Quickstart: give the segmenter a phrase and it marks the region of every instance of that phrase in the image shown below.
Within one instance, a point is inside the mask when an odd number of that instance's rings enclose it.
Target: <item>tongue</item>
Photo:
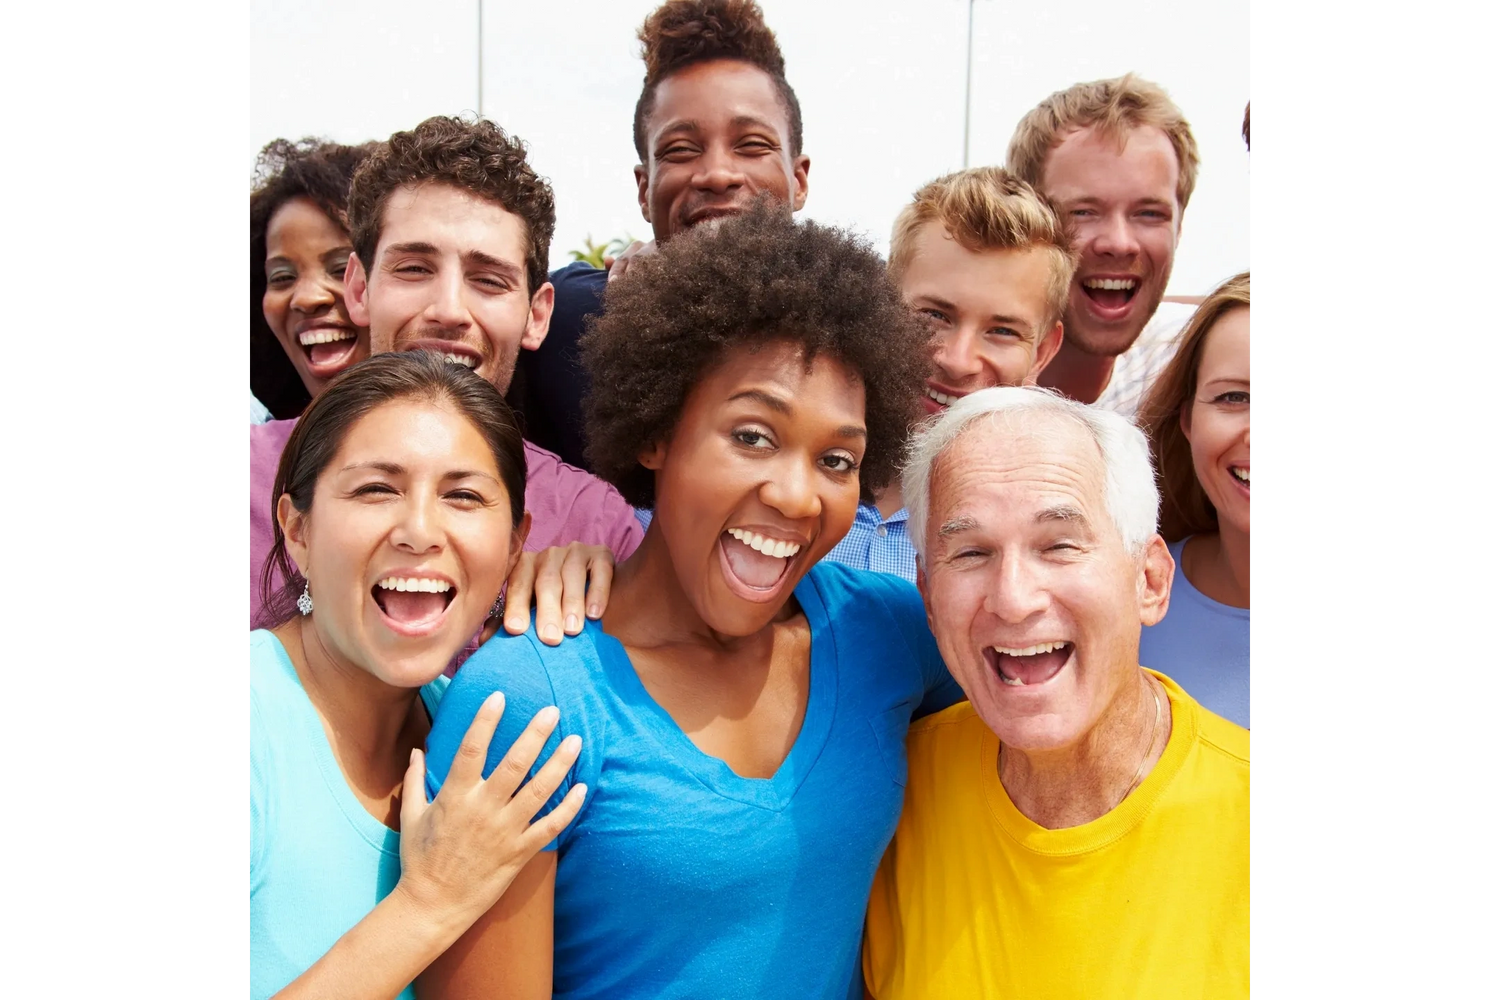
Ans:
[[[998,655],[998,666],[1002,673],[1009,678],[1020,680],[1024,684],[1040,684],[1051,678],[1066,661],[1069,649],[1065,647],[1051,652],[1022,657],[1017,657],[1002,653]]]
[[[747,586],[757,589],[769,589],[775,585],[783,573],[787,560],[764,555],[725,533],[721,541],[729,567],[738,579]]]
[[[321,365],[339,360],[349,352],[356,342],[351,338],[334,342],[314,344],[310,347],[309,355],[312,362]]]
[[[1108,309],[1117,309],[1123,307],[1129,302],[1132,292],[1128,290],[1112,290],[1088,288],[1085,293],[1095,302]]]
[[[446,606],[447,595],[440,593],[413,591],[386,591],[383,596],[382,607],[388,617],[404,624],[420,624],[435,618],[441,614]]]

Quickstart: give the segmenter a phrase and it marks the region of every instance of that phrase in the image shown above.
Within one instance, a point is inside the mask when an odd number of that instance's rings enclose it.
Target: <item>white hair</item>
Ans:
[[[1137,556],[1157,531],[1159,495],[1147,440],[1143,432],[1126,418],[1114,412],[1074,401],[1049,389],[1025,386],[988,388],[968,394],[949,406],[943,414],[913,432],[902,477],[902,496],[908,512],[908,535],[924,565],[926,532],[931,503],[930,490],[932,469],[944,452],[970,425],[1002,415],[1029,413],[1063,414],[1076,420],[1090,432],[1104,460],[1104,505],[1127,551]]]

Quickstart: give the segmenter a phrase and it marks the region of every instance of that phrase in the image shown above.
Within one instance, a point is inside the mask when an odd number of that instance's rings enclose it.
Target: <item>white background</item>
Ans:
[[[317,135],[349,143],[385,137],[432,115],[482,111],[529,145],[531,162],[553,184],[559,216],[551,263],[561,267],[586,238],[651,237],[636,200],[631,124],[644,73],[635,32],[658,0],[575,0],[564,5],[486,0],[482,14],[475,0],[441,0],[423,5],[419,20],[406,0],[253,0],[250,8],[253,75],[249,158],[271,139]],[[1019,4],[975,0],[970,165],[1001,163],[1015,123],[1042,98],[1073,83],[1135,71],[1166,88],[1193,126],[1203,157],[1169,292],[1200,295],[1249,264],[1249,160],[1239,131],[1250,90],[1247,10],[1223,0],[1168,0],[1124,10],[1111,0]],[[810,193],[803,216],[862,230],[884,253],[895,216],[919,185],[962,166],[968,0],[761,0],[768,24],[776,33],[804,115],[804,151],[811,157]]]

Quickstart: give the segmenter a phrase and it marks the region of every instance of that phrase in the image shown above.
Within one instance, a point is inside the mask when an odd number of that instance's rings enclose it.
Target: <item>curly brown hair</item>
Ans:
[[[1190,445],[1180,423],[1184,409],[1191,406],[1197,387],[1199,370],[1205,342],[1214,325],[1231,309],[1250,306],[1250,272],[1243,272],[1225,281],[1204,299],[1185,325],[1173,356],[1157,376],[1138,410],[1137,421],[1149,440],[1162,503],[1159,532],[1169,544],[1193,535],[1218,531],[1218,515],[1196,475]]]
[[[920,389],[930,366],[927,327],[903,302],[868,240],[841,229],[792,219],[764,196],[752,210],[713,227],[697,227],[638,260],[626,277],[607,285],[603,315],[591,316],[580,348],[593,385],[585,403],[588,458],[596,474],[617,487],[628,502],[640,507],[654,506],[654,474],[639,464],[637,455],[673,433],[690,391],[735,348],[787,340],[802,345],[807,365],[823,354],[852,369],[863,380],[868,445],[860,470],[861,495],[866,501],[895,478],[909,431],[920,413]]]
[[[348,231],[347,206],[351,181],[358,166],[379,146],[375,142],[350,147],[311,137],[296,141],[277,139],[263,147],[257,160],[250,203],[250,318],[251,392],[279,419],[296,417],[311,399],[294,367],[265,321],[262,303],[266,292],[267,233],[272,216],[286,203],[298,197],[309,198],[324,214]]]
[[[646,162],[645,122],[653,110],[656,88],[662,79],[690,65],[713,59],[732,59],[750,63],[770,75],[788,117],[790,154],[795,158],[802,152],[802,123],[800,105],[785,75],[784,60],[773,32],[765,24],[763,13],[755,0],[669,0],[647,17],[638,33],[647,70],[642,92],[638,99],[634,119],[634,143],[642,163]]]
[[[454,116],[433,116],[409,131],[395,133],[355,174],[349,196],[348,213],[354,249],[367,272],[373,272],[375,254],[381,233],[384,207],[391,193],[401,186],[433,181],[468,191],[496,204],[524,221],[529,242],[526,260],[529,293],[534,293],[547,279],[548,256],[555,224],[554,195],[547,181],[539,177],[527,162],[525,144],[485,118],[469,122]]]

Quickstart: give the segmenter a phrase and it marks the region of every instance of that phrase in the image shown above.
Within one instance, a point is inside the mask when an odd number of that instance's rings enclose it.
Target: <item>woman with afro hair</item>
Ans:
[[[584,359],[593,380],[586,427],[593,466],[633,503],[656,510],[640,548],[618,568],[603,617],[557,648],[541,645],[534,633],[491,640],[457,673],[429,736],[429,795],[441,785],[465,732],[486,697],[502,689],[508,704],[485,765],[492,769],[530,715],[550,704],[561,711],[554,741],[577,732],[583,748],[556,800],[575,784],[587,787],[579,818],[518,875],[509,894],[426,973],[423,996],[841,998],[857,983],[862,924],[872,878],[898,820],[906,777],[904,738],[911,720],[962,699],[938,655],[917,590],[901,578],[819,561],[850,527],[859,502],[893,479],[929,364],[926,329],[902,302],[869,244],[837,229],[794,221],[764,201],[748,213],[674,238],[608,288],[605,311],[584,337]]]

